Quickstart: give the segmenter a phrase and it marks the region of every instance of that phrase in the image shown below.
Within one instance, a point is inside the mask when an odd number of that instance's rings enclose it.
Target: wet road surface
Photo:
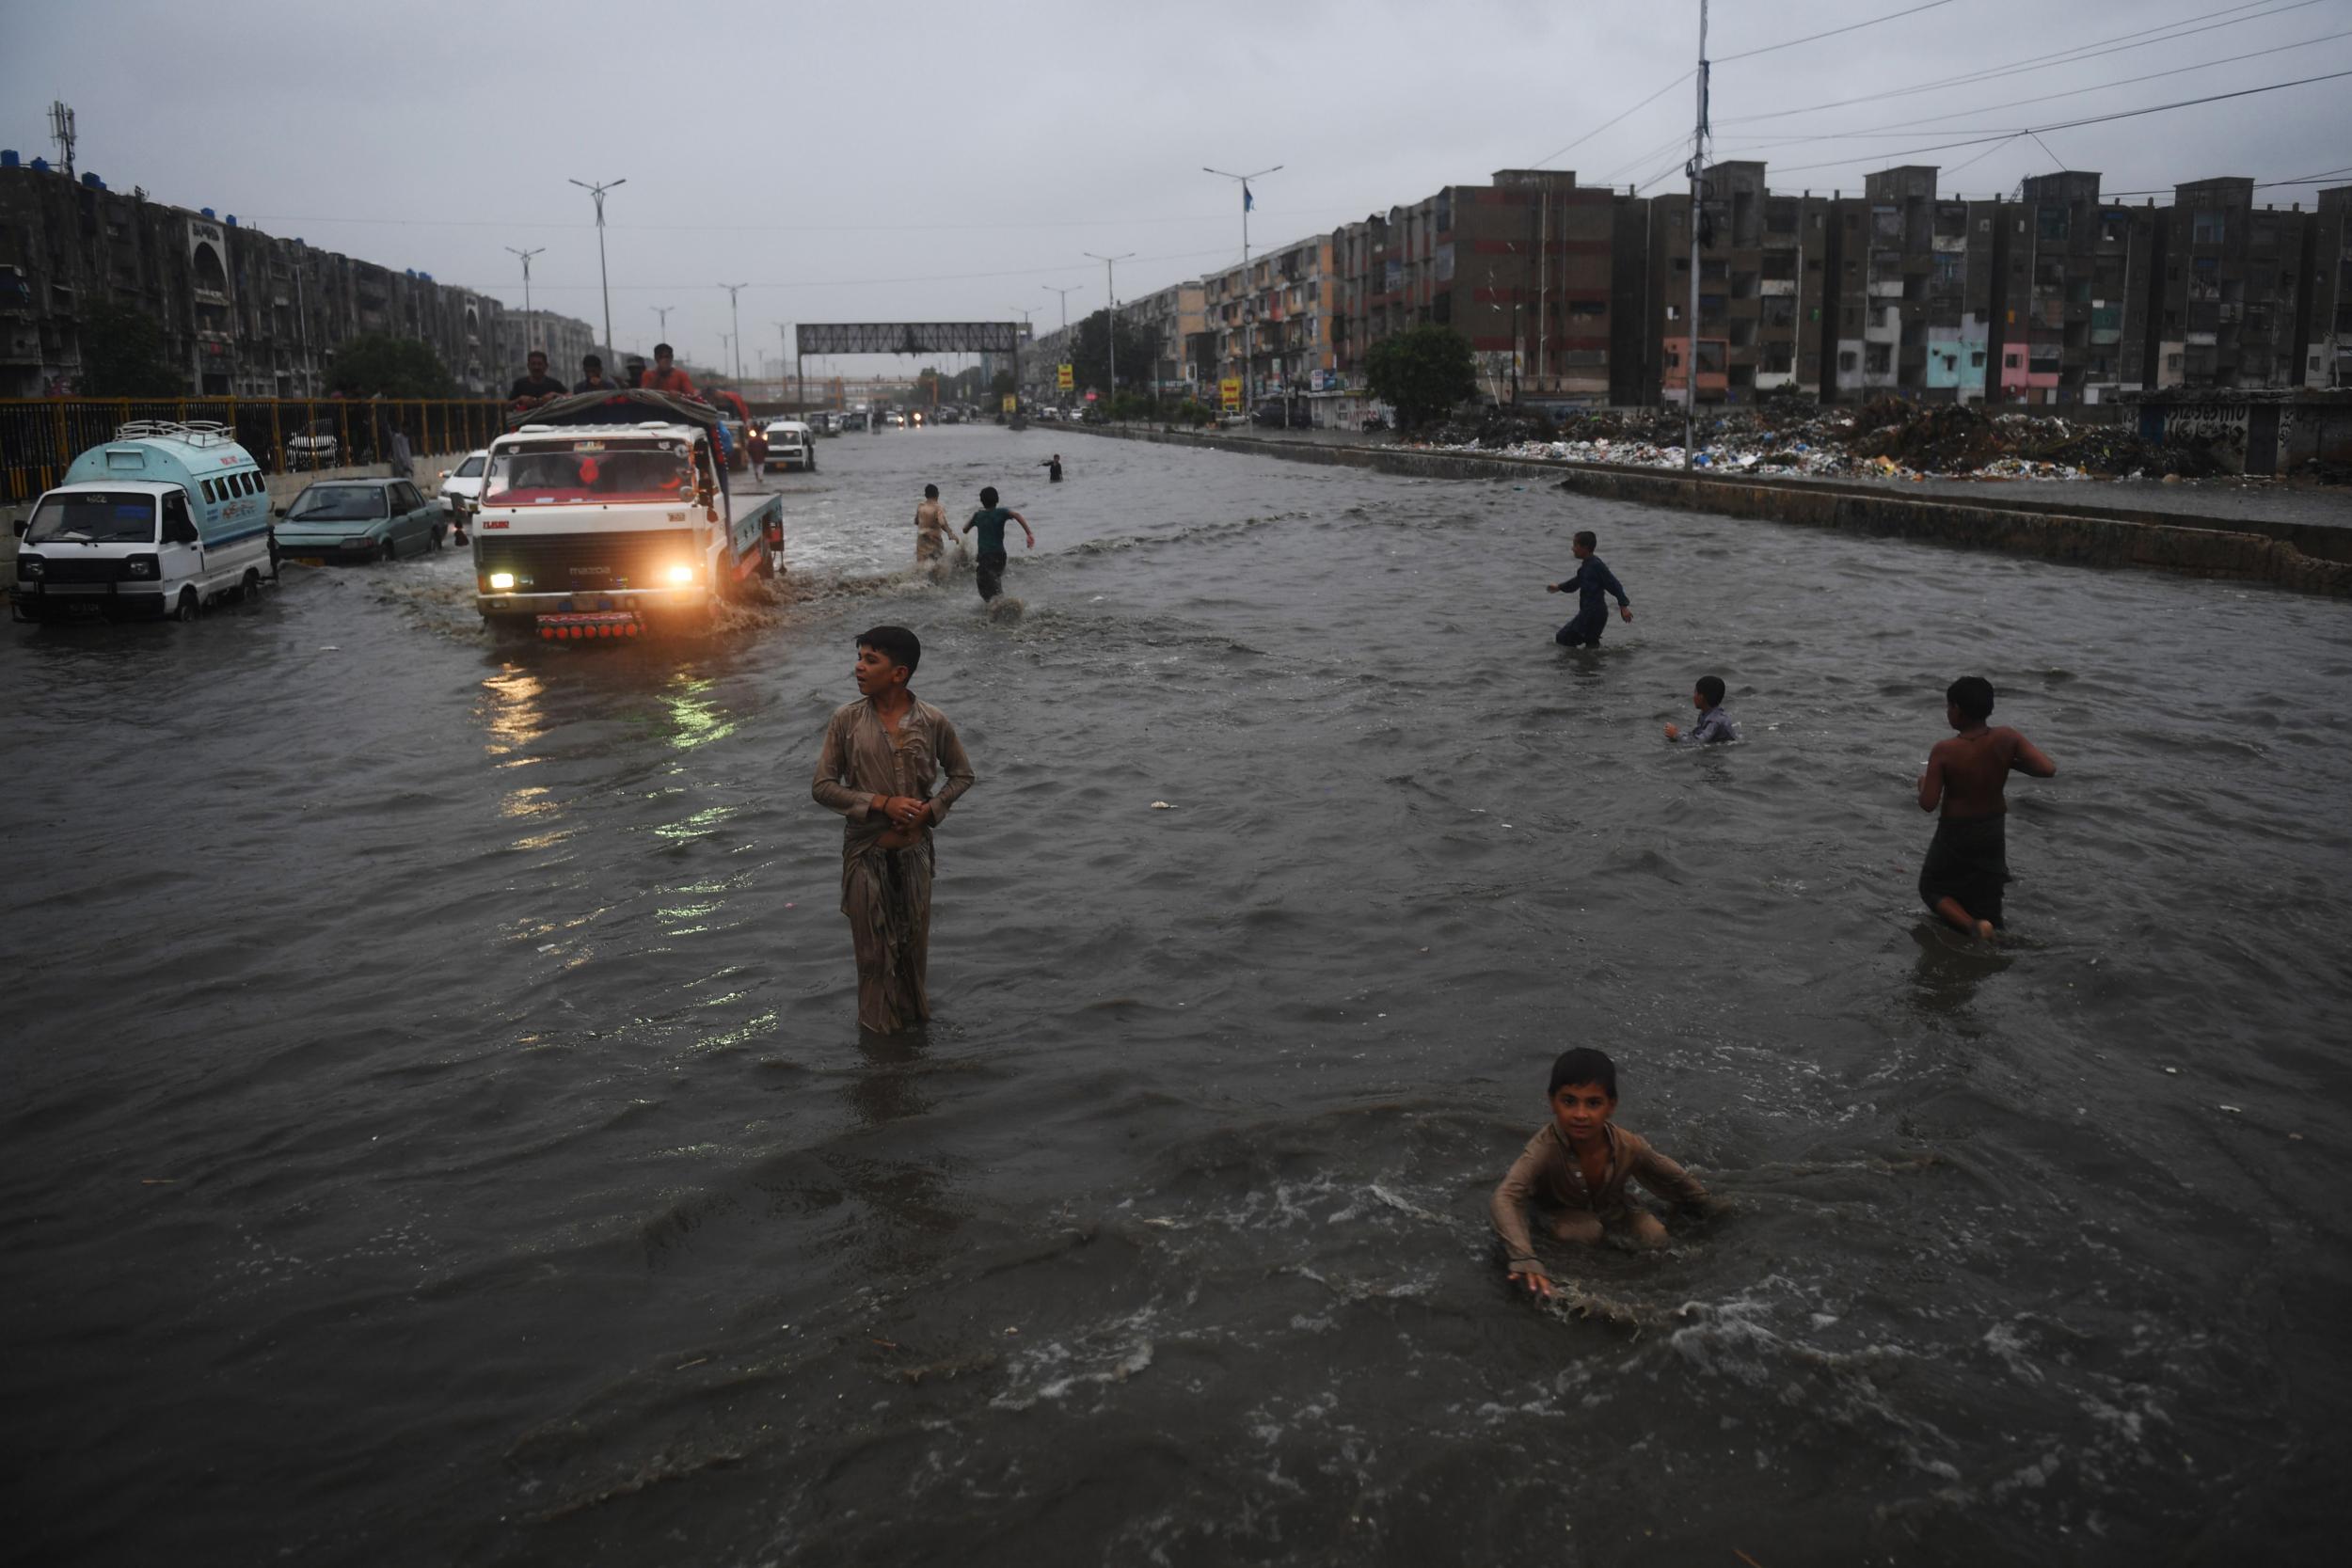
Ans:
[[[496,647],[478,631],[459,558],[289,575],[264,605],[183,627],[10,628],[0,640],[0,722],[10,784],[8,1045],[0,1054],[2,1512],[24,1560],[495,1563],[1565,1561],[1589,1563],[2334,1561],[2345,1522],[2347,966],[2352,608],[2263,590],[1943,550],[1571,499],[1534,486],[1411,481],[1210,452],[983,427],[831,439],[787,493],[791,587],[696,643]],[[861,1042],[837,889],[839,822],[807,798],[814,751],[863,626],[892,620],[924,636],[919,691],[956,719],[981,779],[941,832],[928,1037]],[[1486,1195],[1540,1118],[1549,1056],[1581,1042],[1616,1054],[1622,1117],[1730,1200],[1661,1256],[1554,1256],[1591,1316],[1512,1299],[1485,1226]],[[1950,677],[1976,670],[2061,770],[2012,788],[2010,943],[1985,955],[1931,930],[1911,890],[1931,827],[1910,800]],[[967,571],[934,584],[906,571],[924,482],[961,518],[993,482],[1041,535],[1010,566],[1017,621],[981,615]],[[1552,647],[1570,531],[1592,526],[1637,610],[1595,654]],[[1704,672],[1724,674],[1745,743],[1689,755],[1658,738]]]

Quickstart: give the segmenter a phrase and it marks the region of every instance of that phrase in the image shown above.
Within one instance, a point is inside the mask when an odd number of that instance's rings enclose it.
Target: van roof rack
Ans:
[[[118,428],[113,438],[119,441],[159,438],[176,439],[199,447],[233,443],[234,434],[230,426],[215,420],[143,420],[125,422]]]

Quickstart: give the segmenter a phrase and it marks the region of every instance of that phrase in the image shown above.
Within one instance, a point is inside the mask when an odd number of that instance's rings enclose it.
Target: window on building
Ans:
[[[2183,355],[2179,353],[2172,353],[2166,356],[2166,367],[2168,372],[2177,375],[2183,368]]]
[[[1681,307],[1676,304],[1670,303],[1664,307],[1664,320],[1671,322],[1681,320]]]
[[[1972,351],[1970,357],[1971,368],[1982,369],[1985,363],[1986,357],[1984,351]]]
[[[1869,343],[1865,346],[1867,371],[1873,373],[1883,373],[1891,369],[1892,345],[1882,343]]]
[[[2069,234],[2069,215],[2064,206],[2040,205],[2036,210],[2038,240],[2044,243],[2066,241]]]
[[[1842,372],[1851,372],[1857,368],[1857,354],[1850,349],[1839,352],[1838,358],[1839,368]]]
[[[2192,221],[2192,243],[2198,245],[2221,245],[2226,239],[2226,215],[2221,212],[2200,210],[2194,214]]]
[[[1687,273],[1689,269],[1689,261],[1687,257],[1677,256],[1673,260],[1673,270],[1677,272]]]

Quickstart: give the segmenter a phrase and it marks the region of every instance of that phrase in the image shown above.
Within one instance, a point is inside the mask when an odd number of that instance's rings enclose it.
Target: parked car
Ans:
[[[1313,423],[1311,409],[1303,399],[1275,397],[1261,400],[1252,415],[1252,422],[1260,427],[1300,429],[1311,428]]]
[[[286,460],[291,469],[312,469],[337,466],[340,449],[334,420],[318,420],[284,441]]]
[[[358,562],[427,553],[439,547],[447,526],[439,501],[426,499],[410,481],[392,479],[321,481],[307,486],[290,506],[279,510],[276,534],[281,557],[304,564],[325,564],[327,561]]]
[[[441,471],[437,500],[446,520],[454,521],[456,501],[461,499],[478,501],[482,487],[482,479],[488,455],[486,450],[469,452],[455,469]]]
[[[763,471],[784,468],[814,472],[817,467],[814,444],[814,433],[809,425],[798,420],[779,419],[769,421],[765,428],[766,455],[762,465]]]

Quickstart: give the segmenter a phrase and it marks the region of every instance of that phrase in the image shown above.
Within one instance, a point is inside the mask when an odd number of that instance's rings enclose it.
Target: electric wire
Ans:
[[[1749,58],[1911,16],[1950,3],[1950,0],[1929,0],[1925,3],[1907,9],[1848,24],[1807,36],[1717,57],[1709,63],[1720,65]]]

